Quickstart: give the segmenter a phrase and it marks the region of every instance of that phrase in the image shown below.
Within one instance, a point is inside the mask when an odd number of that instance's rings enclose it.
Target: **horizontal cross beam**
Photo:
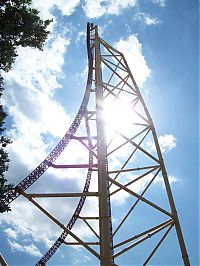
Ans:
[[[76,242],[67,242],[63,241],[64,244],[68,246],[69,245],[82,245],[80,243]],[[85,244],[90,245],[98,245],[101,243],[97,242],[85,242]]]
[[[48,217],[56,224],[68,234],[76,241],[78,242],[94,255],[99,259],[100,259],[100,255],[94,250],[89,246],[81,239],[78,237],[60,222],[52,215],[39,204],[35,201],[26,193],[24,191],[20,191],[20,195],[21,194],[31,202],[41,211]]]
[[[61,165],[56,165],[48,161],[46,161],[46,163],[49,167],[58,168],[89,168],[98,167],[98,164],[77,164]]]
[[[96,220],[100,218],[98,217],[88,217],[78,216],[78,218],[83,219],[88,219],[86,220],[91,219],[96,219]]]
[[[84,192],[80,193],[42,193],[26,194],[32,198],[37,198],[54,197],[74,197],[91,196],[97,196],[100,194],[97,192]]]

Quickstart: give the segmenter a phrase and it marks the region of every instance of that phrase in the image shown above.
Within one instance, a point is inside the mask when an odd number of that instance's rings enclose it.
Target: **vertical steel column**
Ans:
[[[95,26],[95,71],[96,93],[96,112],[97,134],[97,147],[98,169],[98,175],[99,197],[99,215],[100,219],[99,223],[100,237],[100,266],[108,266],[113,265],[112,253],[111,246],[111,237],[112,233],[110,227],[109,207],[108,182],[107,177],[108,173],[107,164],[107,149],[106,144],[104,124],[103,117],[103,109],[102,105],[103,101],[103,95],[102,76],[101,65],[100,46],[98,32],[98,28],[99,27]]]

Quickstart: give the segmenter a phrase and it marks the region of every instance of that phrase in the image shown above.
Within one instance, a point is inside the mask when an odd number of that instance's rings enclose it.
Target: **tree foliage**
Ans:
[[[0,3],[0,59],[0,69],[5,71],[9,71],[17,55],[17,51],[16,48],[20,46],[25,47],[27,46],[37,48],[41,51],[45,41],[49,33],[46,29],[49,24],[50,24],[51,20],[47,20],[43,21],[39,16],[39,11],[30,7],[32,0],[5,0]]]
[[[48,36],[49,32],[46,27],[50,24],[51,20],[47,20],[43,21],[39,15],[39,11],[31,7],[32,0],[0,0],[0,98],[1,98],[4,89],[3,86],[4,85],[3,78],[1,74],[1,70],[6,72],[11,70],[13,64],[17,56],[17,47],[32,47],[41,50],[43,49],[43,45]],[[7,184],[7,180],[5,179],[4,174],[8,169],[9,165],[9,160],[8,153],[5,149],[7,145],[11,143],[11,140],[5,137],[5,130],[4,125],[7,115],[2,105],[0,105],[0,212],[8,211],[10,208],[7,202],[9,200],[6,195],[9,190],[14,188],[12,184]]]
[[[2,105],[0,105],[0,212],[2,212],[10,210],[10,209],[9,205],[6,204],[1,202],[5,202],[5,196],[8,191],[13,188],[13,184],[7,184],[7,179],[5,179],[4,174],[8,169],[9,165],[9,160],[8,153],[5,149],[7,145],[11,143],[11,140],[6,137],[3,135],[5,130],[4,123],[7,116],[7,115],[4,110]],[[3,79],[4,78],[0,77],[0,96],[1,98],[4,87],[3,89]]]

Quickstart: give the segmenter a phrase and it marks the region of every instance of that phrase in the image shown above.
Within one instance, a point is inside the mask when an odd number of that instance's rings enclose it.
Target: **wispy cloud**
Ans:
[[[5,232],[8,238],[16,239],[15,240],[17,239],[17,235],[16,230],[15,232],[12,228],[8,228],[4,230],[4,234]]]
[[[85,0],[85,4],[83,7],[87,17],[92,18],[97,18],[102,16],[106,14],[115,15],[119,15],[123,10],[123,9],[131,7],[135,7],[138,1],[139,0],[122,0],[124,1],[118,0],[104,0],[106,1],[100,0]]]
[[[155,4],[158,4],[163,7],[166,6],[166,0],[153,0],[151,1]]]
[[[150,16],[149,14],[140,12],[141,13],[137,13],[134,17],[133,19],[136,21],[139,21],[149,26],[152,25],[156,25],[162,22],[158,20],[157,19]]]
[[[33,244],[27,245],[22,245],[14,241],[8,240],[8,242],[10,246],[13,251],[24,252],[32,256],[36,256],[37,257],[42,255],[38,248]]]
[[[164,181],[163,177],[158,176],[158,178],[157,176],[154,182],[156,184],[157,183],[161,183],[164,187]],[[172,184],[178,181],[178,178],[175,177],[170,175],[171,176],[168,176],[169,183]]]
[[[86,32],[84,31],[80,31],[79,33],[78,31],[77,38],[77,42],[78,42],[82,41],[80,42],[85,43],[86,37]]]
[[[164,153],[170,151],[176,147],[176,138],[171,134],[166,134],[164,135],[159,137],[158,140],[158,141],[160,145],[161,151]],[[147,147],[151,150],[154,151],[156,150],[154,142],[151,140],[146,143]]]

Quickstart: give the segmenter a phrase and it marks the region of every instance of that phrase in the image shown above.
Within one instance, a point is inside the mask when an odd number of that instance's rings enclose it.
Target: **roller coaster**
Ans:
[[[55,242],[36,264],[36,266],[45,265],[62,245],[77,245],[83,247],[98,260],[101,266],[122,264],[123,258],[127,254],[134,253],[134,248],[139,249],[142,255],[138,264],[147,265],[153,256],[159,256],[159,248],[172,230],[177,241],[184,265],[190,265],[182,232],[161,151],[154,125],[152,119],[135,80],[131,72],[124,55],[99,37],[97,26],[91,23],[87,23],[88,74],[86,88],[81,105],[75,118],[64,136],[39,166],[34,170],[12,190],[8,192],[5,199],[1,200],[1,204],[9,204],[21,195],[28,200],[53,222],[63,230]],[[59,169],[84,169],[86,176],[82,192],[60,193],[29,193],[25,191],[42,176],[50,168],[59,171]],[[51,198],[53,197],[79,198],[78,203],[71,218],[65,225],[38,203],[34,198]],[[71,142],[81,145],[87,152],[86,162],[70,164],[55,164],[56,159],[63,153]],[[93,240],[90,242],[78,236],[73,230],[74,226],[78,221],[82,221],[90,230]],[[157,178],[162,180],[165,187],[158,197],[165,193],[168,205],[163,206],[156,201],[155,182]],[[97,211],[94,216],[84,216],[83,208],[86,201],[94,198],[98,198]],[[129,209],[119,207],[116,201],[124,198]],[[97,185],[96,192],[91,184],[92,178]],[[129,265],[136,265],[132,258]],[[73,241],[65,241],[69,235]],[[140,218],[135,218],[138,212]],[[95,221],[92,225],[89,221]],[[148,242],[147,246],[142,247]]]

